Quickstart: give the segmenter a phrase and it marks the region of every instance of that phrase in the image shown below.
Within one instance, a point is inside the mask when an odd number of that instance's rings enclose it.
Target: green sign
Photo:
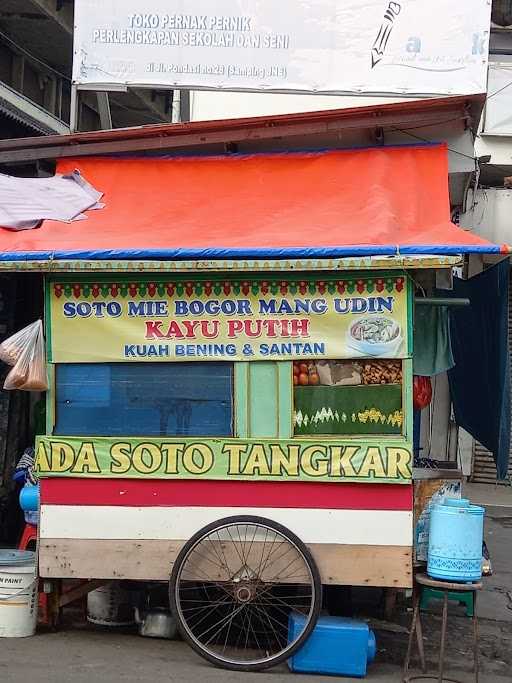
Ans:
[[[346,481],[408,483],[411,479],[412,453],[410,445],[401,440],[390,440],[377,445],[355,439],[335,440],[207,439],[175,439],[56,437],[40,436],[37,440],[36,470],[40,477],[144,478],[187,479],[305,481]]]

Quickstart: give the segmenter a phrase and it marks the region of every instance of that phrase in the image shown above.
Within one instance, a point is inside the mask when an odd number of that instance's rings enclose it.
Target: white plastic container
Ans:
[[[37,622],[38,592],[38,580],[36,568],[35,552],[4,549],[0,551],[0,637],[27,637],[35,634]]]
[[[445,499],[442,504],[438,504],[433,507],[431,515],[428,556],[427,572],[430,577],[447,581],[462,582],[471,582],[480,581],[482,574],[482,558],[483,530],[485,510],[483,507],[472,505],[468,499]]]

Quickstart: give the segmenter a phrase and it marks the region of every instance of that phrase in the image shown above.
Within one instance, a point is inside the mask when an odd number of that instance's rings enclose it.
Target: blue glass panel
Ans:
[[[54,431],[55,435],[130,436],[229,436],[233,434],[233,364],[220,362],[152,363],[64,364],[56,366],[56,423]]]

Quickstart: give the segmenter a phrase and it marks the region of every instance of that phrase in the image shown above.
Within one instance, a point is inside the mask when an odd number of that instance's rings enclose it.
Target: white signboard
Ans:
[[[74,82],[84,88],[124,86],[318,93],[466,94],[485,92],[491,0],[467,0],[455,2],[442,0],[178,0],[75,0]]]

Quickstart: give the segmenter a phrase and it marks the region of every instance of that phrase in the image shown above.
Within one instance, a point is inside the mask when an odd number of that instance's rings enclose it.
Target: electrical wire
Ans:
[[[391,130],[405,134],[419,141],[428,143],[432,143],[432,140],[425,138],[409,132],[409,128],[405,129],[393,127]],[[475,157],[465,153],[459,151],[449,147],[447,147],[448,151],[468,159],[475,161]],[[486,165],[492,165],[491,163]],[[430,124],[433,125],[438,125],[436,124]]]
[[[432,141],[422,137],[409,132],[409,129],[392,128],[393,131],[402,133],[407,135],[422,142],[431,143]],[[460,156],[468,159],[478,163],[478,159],[468,154],[461,152],[458,150],[448,147],[448,151]],[[486,163],[485,166],[490,166],[498,169],[506,175],[510,174],[510,170],[497,164],[490,163]]]
[[[410,126],[405,129],[403,129],[408,131],[413,130],[424,128],[429,128],[435,126],[442,125],[447,123],[459,121],[463,120],[468,117],[461,115],[447,119],[427,123],[414,126]]]
[[[416,136],[408,131],[435,125],[439,125],[453,121],[460,120],[461,117],[449,119],[444,121],[436,122],[436,124],[426,124],[405,129],[394,129],[400,132],[407,134],[423,142],[432,142],[426,139]],[[506,89],[512,86],[512,80],[511,80],[499,89],[485,96],[484,105],[491,99]],[[449,151],[460,156],[473,160],[475,160],[475,157],[461,152],[457,150],[448,147]],[[485,166],[491,166],[500,170],[506,174],[510,173],[510,170],[496,164],[489,163]]]
[[[0,37],[12,47],[21,53],[26,57],[42,66],[47,70],[71,83],[72,79],[62,72],[56,69],[34,55],[17,43],[0,29]],[[166,119],[164,117],[157,114],[153,115],[133,109],[119,102],[117,97],[113,102],[114,106],[137,115],[151,123],[160,123]]]
[[[47,70],[71,83],[71,78],[67,75],[55,68],[51,66],[39,58],[35,56],[23,47],[2,31],[0,29],[0,37],[12,47],[17,51],[21,52],[24,56],[44,67]]]
[[[494,92],[489,95],[486,96],[485,101],[486,102],[493,97],[498,94],[512,85],[512,79],[511,81],[507,83],[503,86]]]
[[[117,98],[111,101],[111,108],[119,108],[141,117],[145,119],[151,123],[155,124],[168,122],[164,117],[164,115],[160,116],[157,114],[154,115],[148,114],[138,109],[134,109],[127,106],[119,102]],[[119,95],[119,93],[116,94]]]

